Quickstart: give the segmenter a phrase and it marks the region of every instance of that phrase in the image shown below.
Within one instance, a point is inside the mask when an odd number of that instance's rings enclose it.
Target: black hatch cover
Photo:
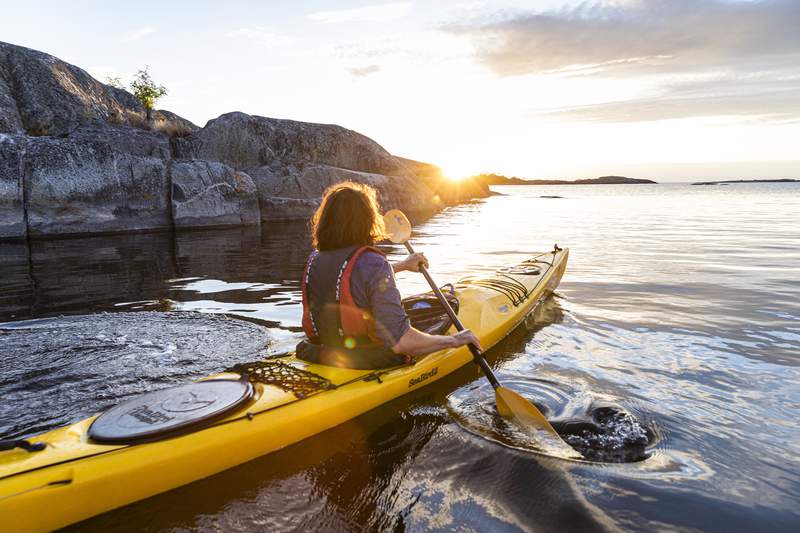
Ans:
[[[241,380],[206,380],[144,394],[107,410],[94,420],[87,433],[94,442],[121,444],[156,440],[195,430],[226,415],[251,398],[253,394],[252,384]]]

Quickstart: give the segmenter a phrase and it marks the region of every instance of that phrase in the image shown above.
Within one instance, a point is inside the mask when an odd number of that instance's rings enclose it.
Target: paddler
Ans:
[[[366,369],[384,368],[413,363],[413,357],[471,343],[480,347],[479,339],[468,329],[452,335],[432,335],[413,328],[402,304],[394,274],[403,271],[418,272],[420,263],[427,268],[428,262],[424,254],[415,253],[392,265],[374,244],[384,238],[383,218],[380,214],[375,189],[358,183],[344,182],[328,188],[311,221],[311,230],[314,249],[308,258],[302,280],[303,312],[302,326],[308,338],[297,345],[297,356],[302,359],[339,367]]]

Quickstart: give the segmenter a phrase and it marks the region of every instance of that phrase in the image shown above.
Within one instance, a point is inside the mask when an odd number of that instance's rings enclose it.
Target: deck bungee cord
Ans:
[[[4,443],[7,451],[0,450],[0,530],[35,531],[56,529],[212,475],[320,433],[390,401],[439,380],[475,360],[467,347],[449,348],[420,358],[413,364],[370,370],[342,368],[305,361],[290,353],[255,363],[246,363],[188,386],[173,387],[154,392],[164,394],[158,398],[150,393],[124,401],[100,415],[17,442]],[[555,289],[566,267],[569,250],[557,251],[548,262],[543,255],[490,276],[496,281],[488,283],[468,283],[444,287],[448,307],[457,308],[457,319],[473,331],[487,349],[497,344],[528,316],[542,299]],[[185,416],[189,423],[168,429],[169,433],[147,434],[138,442],[98,442],[92,438],[91,424],[114,409],[127,426],[135,417],[161,424],[163,416],[182,411],[205,408],[208,416],[199,420]],[[428,293],[412,298],[409,313],[414,323],[425,328],[452,330],[451,319],[436,295]],[[227,412],[227,405],[211,406],[209,393],[217,391],[220,386],[231,392],[231,400],[244,400]],[[162,410],[165,398],[174,408]],[[509,406],[515,411],[524,407],[516,403]],[[521,303],[516,306],[509,304],[511,298]],[[190,393],[200,393],[194,400]]]
[[[456,286],[464,287],[472,285],[479,286],[498,292],[506,296],[515,307],[523,304],[538,287],[538,285],[530,289],[518,280],[514,278],[509,274],[522,275],[541,275],[541,269],[537,266],[541,264],[546,265],[545,274],[553,267],[553,262],[537,260],[545,254],[540,254],[515,266],[499,270],[494,274],[499,277],[465,277],[457,282]],[[549,253],[554,255],[561,250],[556,244],[553,251]]]

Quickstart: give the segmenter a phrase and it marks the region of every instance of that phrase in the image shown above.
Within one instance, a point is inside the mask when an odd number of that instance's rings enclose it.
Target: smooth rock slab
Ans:
[[[256,186],[250,176],[217,162],[195,161],[182,161],[171,164],[172,192],[171,204],[174,224],[175,228],[186,227],[200,227],[259,224],[261,220]]]
[[[28,215],[28,228],[31,235],[75,234],[165,228],[171,227],[168,196],[169,190],[166,163],[160,158],[138,156],[114,151],[109,144],[97,141],[45,138],[29,138],[25,159],[26,206]]]
[[[11,88],[5,79],[4,70],[0,64],[0,132],[9,133],[24,133],[24,129]]]
[[[262,220],[290,220],[307,219],[314,213],[326,188],[342,181],[351,181],[372,186],[378,191],[378,199],[383,209],[397,208],[413,212],[434,211],[440,208],[441,204],[435,193],[416,178],[401,176],[389,176],[374,173],[354,171],[327,165],[294,165],[282,166],[275,164],[254,169],[250,173],[258,189]]]
[[[26,138],[19,135],[8,135],[0,134],[0,239],[7,238],[22,238],[26,236],[26,227],[23,203],[22,174],[22,162]]]
[[[178,157],[221,161],[234,168],[245,171],[279,161],[285,164],[294,163],[313,163],[353,170],[392,175],[401,175],[409,172],[404,164],[370,138],[337,125],[318,124],[248,115],[240,112],[231,112],[209,121],[205,127],[178,141],[176,145]]]
[[[163,134],[132,127],[119,125],[97,124],[90,126],[84,126],[74,131],[68,136],[71,141],[101,142],[106,143],[115,151],[143,157],[154,157],[167,160],[171,158],[171,152],[169,138]]]

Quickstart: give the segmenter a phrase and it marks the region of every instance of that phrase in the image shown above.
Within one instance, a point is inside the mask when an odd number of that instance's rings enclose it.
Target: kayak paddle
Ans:
[[[556,431],[535,405],[517,393],[501,385],[480,351],[472,344],[468,344],[469,348],[475,361],[488,379],[494,389],[497,409],[502,417],[514,420],[520,427],[535,429],[547,445],[546,451],[555,455],[571,458],[582,458],[581,454],[564,442]],[[391,242],[398,244],[404,244],[407,250],[411,254],[415,253],[409,241],[411,234],[411,224],[402,211],[394,209],[387,212],[384,216],[384,220],[387,236]],[[420,265],[419,270],[423,275],[454,325],[459,332],[466,329],[424,266]]]

